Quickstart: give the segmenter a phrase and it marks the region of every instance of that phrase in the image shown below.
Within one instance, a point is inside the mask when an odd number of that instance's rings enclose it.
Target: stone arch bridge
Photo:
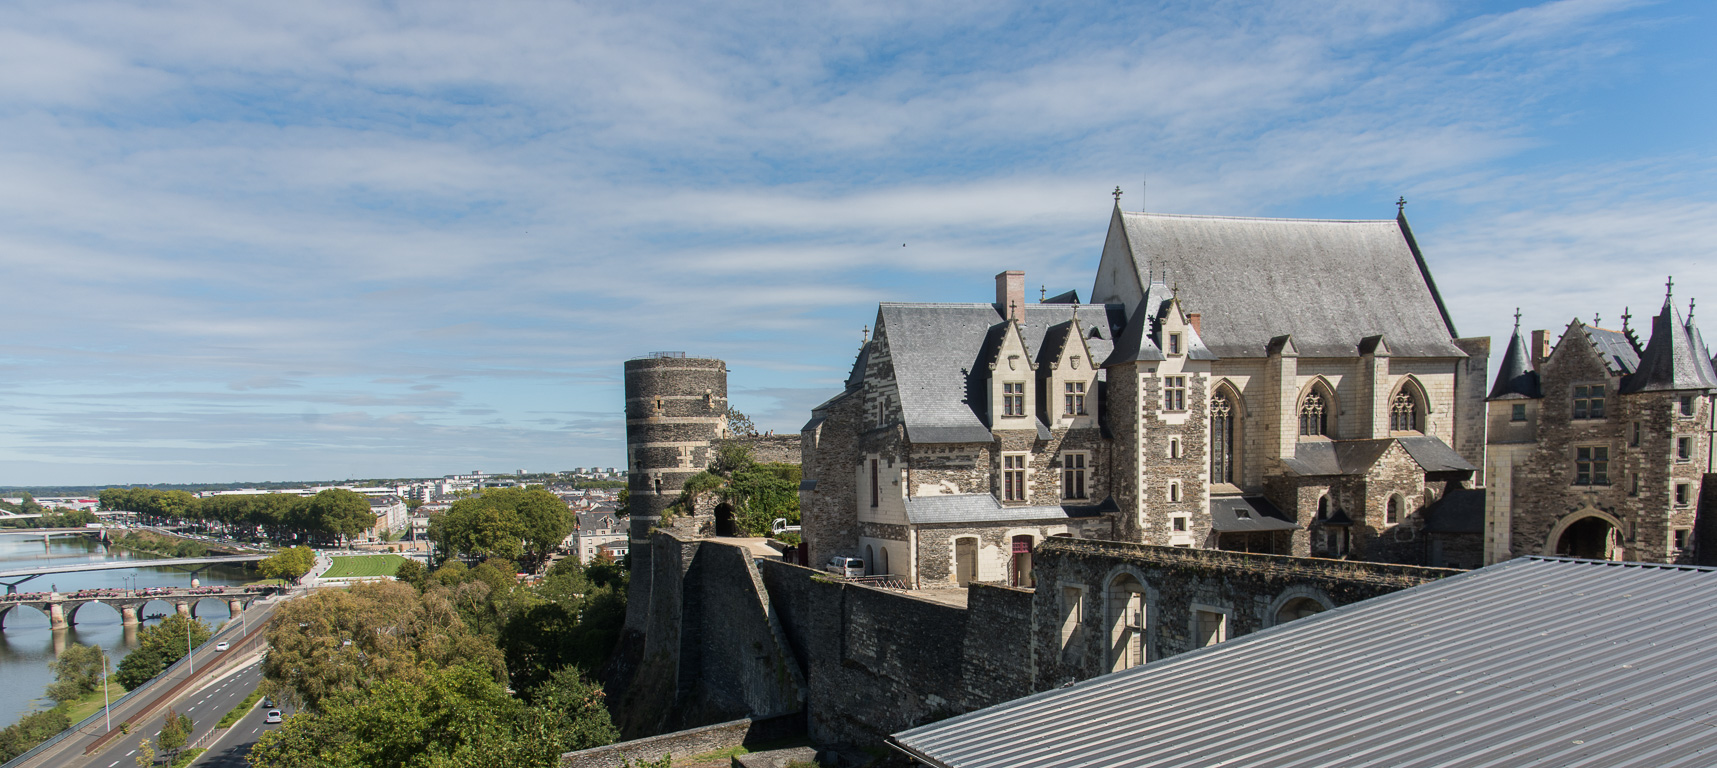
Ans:
[[[225,603],[231,615],[236,616],[256,600],[272,592],[273,588],[194,588],[166,590],[148,594],[122,590],[101,590],[102,594],[58,593],[25,593],[0,596],[0,630],[4,630],[5,618],[20,607],[34,608],[48,617],[53,630],[65,629],[75,624],[80,611],[92,603],[102,603],[118,611],[125,627],[140,624],[142,610],[150,602],[160,601],[172,606],[178,614],[195,617],[199,605],[207,599]]]

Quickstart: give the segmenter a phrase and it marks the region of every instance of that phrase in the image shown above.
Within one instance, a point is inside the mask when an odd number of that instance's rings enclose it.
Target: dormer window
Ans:
[[[1065,389],[1064,402],[1065,408],[1064,415],[1070,416],[1087,415],[1085,400],[1086,394],[1086,382],[1065,382]]]
[[[1573,419],[1603,419],[1605,415],[1604,405],[1605,385],[1593,385],[1591,386],[1577,386],[1573,388]]]
[[[1003,416],[1008,417],[1022,417],[1026,415],[1024,404],[1024,382],[1003,382]]]
[[[1177,333],[1170,333],[1168,336],[1168,348],[1167,352],[1170,354],[1181,354],[1182,350],[1181,334]]]

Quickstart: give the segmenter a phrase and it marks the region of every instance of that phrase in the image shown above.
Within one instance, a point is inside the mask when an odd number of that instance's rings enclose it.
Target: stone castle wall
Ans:
[[[1229,638],[1274,625],[1282,608],[1301,597],[1322,608],[1348,604],[1457,573],[1446,570],[1059,538],[1046,539],[1034,553],[1038,587],[1033,591],[977,582],[967,591],[965,607],[833,578],[813,569],[771,560],[752,562],[739,548],[711,541],[684,541],[659,531],[652,538],[659,587],[648,610],[650,641],[630,696],[617,704],[618,719],[628,737],[752,716],[790,713],[799,694],[808,731],[816,742],[876,745],[889,733],[1103,674],[1114,666],[1106,644],[1114,616],[1103,604],[1120,573],[1133,577],[1146,593],[1148,659],[1157,660],[1195,647],[1196,610],[1226,610]],[[1068,618],[1061,600],[1070,589],[1089,602],[1078,617],[1079,649],[1069,650],[1063,640]]]

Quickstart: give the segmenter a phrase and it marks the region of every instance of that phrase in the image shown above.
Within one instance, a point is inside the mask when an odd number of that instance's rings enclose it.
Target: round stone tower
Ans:
[[[713,443],[725,433],[727,406],[727,370],[723,360],[688,358],[681,352],[656,352],[647,357],[626,361],[624,368],[626,411],[630,522],[631,592],[647,601],[652,572],[649,531],[659,526],[661,513],[677,499],[685,480],[708,467],[714,456]],[[692,524],[683,534],[701,533],[693,520],[682,519],[676,529]],[[634,598],[629,601],[628,626],[632,625],[633,606],[644,604]]]

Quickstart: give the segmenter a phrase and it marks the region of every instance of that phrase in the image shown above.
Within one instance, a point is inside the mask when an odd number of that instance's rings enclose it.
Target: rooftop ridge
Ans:
[[[1183,214],[1137,211],[1122,211],[1123,216],[1192,219],[1280,222],[1350,224],[1387,224],[1393,226],[1397,225],[1397,219],[1344,219],[1232,216],[1201,214]]]

